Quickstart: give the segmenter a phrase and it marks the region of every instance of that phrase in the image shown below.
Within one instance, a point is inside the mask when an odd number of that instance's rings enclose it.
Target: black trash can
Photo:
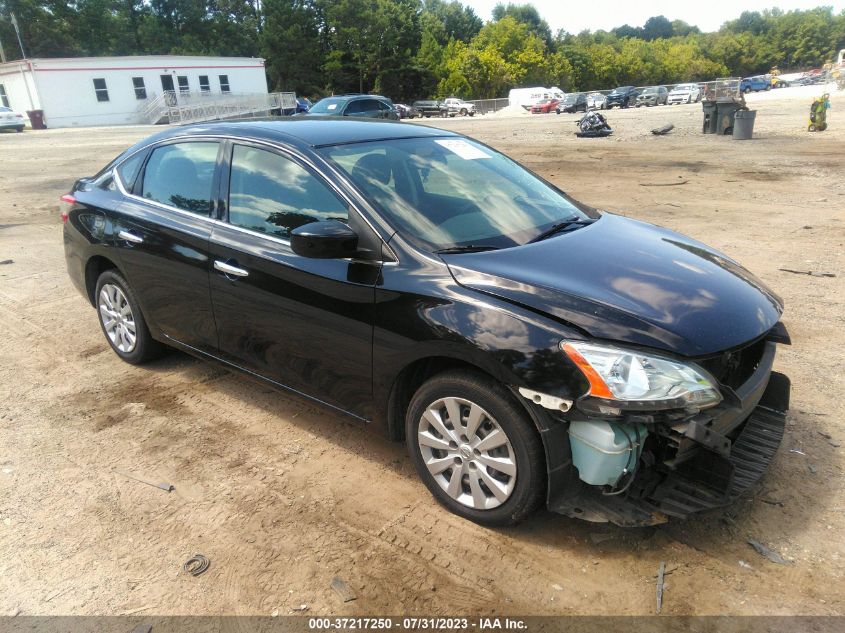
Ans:
[[[715,133],[719,135],[730,135],[733,131],[735,113],[742,108],[742,103],[731,100],[729,101],[721,101],[717,102],[717,117]]]
[[[702,133],[707,134],[712,134],[716,132],[717,114],[717,105],[715,101],[702,101],[702,107],[704,115],[703,120]]]
[[[31,110],[33,111],[27,111],[28,118],[29,117],[32,129],[36,129],[41,130],[46,129],[46,124],[44,120],[44,114],[43,110]]]

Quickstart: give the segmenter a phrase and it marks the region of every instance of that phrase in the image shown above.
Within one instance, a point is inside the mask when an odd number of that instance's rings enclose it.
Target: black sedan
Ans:
[[[761,477],[782,436],[790,381],[772,370],[776,343],[788,343],[780,299],[734,260],[683,235],[584,205],[488,146],[459,135],[427,127],[337,118],[300,120],[204,124],[166,130],[128,149],[93,177],[80,179],[63,199],[64,243],[69,277],[95,309],[106,341],[121,359],[136,364],[150,361],[168,347],[211,360],[340,411],[394,440],[404,440],[420,476],[436,498],[459,515],[490,526],[516,523],[541,504],[568,516],[642,526],[729,503]]]

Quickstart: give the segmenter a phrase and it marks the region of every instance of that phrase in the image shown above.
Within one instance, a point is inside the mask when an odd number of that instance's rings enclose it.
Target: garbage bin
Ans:
[[[756,116],[756,111],[752,110],[738,110],[734,116],[734,125],[732,134],[733,140],[747,140],[752,138],[754,124]]]
[[[712,134],[716,132],[716,124],[717,120],[716,111],[716,101],[702,101],[702,108],[704,113],[703,120],[702,133],[707,134]]]
[[[732,100],[728,101],[721,101],[717,102],[717,117],[715,133],[721,135],[732,134],[734,125],[734,114],[742,108],[742,104]]]
[[[32,110],[27,112],[28,117],[29,117],[32,129],[46,129],[46,125],[44,121],[44,114],[43,110]]]

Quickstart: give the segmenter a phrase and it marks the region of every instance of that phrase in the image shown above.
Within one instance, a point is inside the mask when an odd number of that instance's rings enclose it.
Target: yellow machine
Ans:
[[[811,105],[809,118],[808,131],[812,132],[817,131],[823,131],[827,129],[826,115],[830,105],[829,94],[825,93],[819,98],[814,100]]]

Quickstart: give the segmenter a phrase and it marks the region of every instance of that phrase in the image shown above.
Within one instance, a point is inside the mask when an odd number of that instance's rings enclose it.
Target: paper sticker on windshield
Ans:
[[[487,158],[491,158],[491,156],[480,149],[461,139],[450,139],[448,140],[436,140],[436,143],[451,151],[466,160],[482,159]]]
[[[329,104],[327,107],[328,110],[333,110],[337,108],[337,104]]]

